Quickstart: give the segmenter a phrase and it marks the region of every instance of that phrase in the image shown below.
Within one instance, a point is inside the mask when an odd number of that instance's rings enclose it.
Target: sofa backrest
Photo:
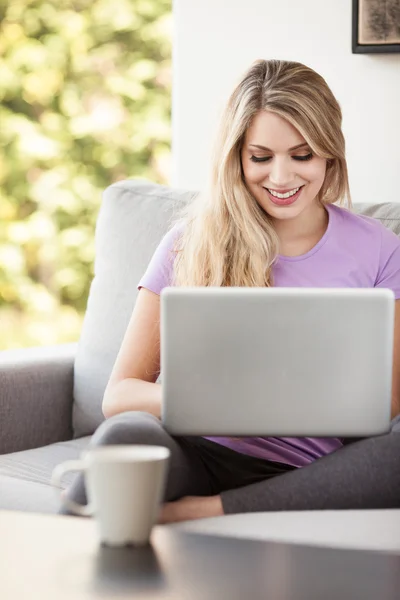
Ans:
[[[104,391],[117,355],[137,297],[137,285],[157,245],[179,214],[180,209],[193,197],[194,192],[178,190],[141,180],[126,180],[114,184],[105,190],[96,228],[96,254],[94,274],[75,362],[73,420],[74,436],[79,437],[92,433],[104,419],[101,408]],[[368,204],[355,204],[356,211],[378,219],[400,237],[400,203]]]

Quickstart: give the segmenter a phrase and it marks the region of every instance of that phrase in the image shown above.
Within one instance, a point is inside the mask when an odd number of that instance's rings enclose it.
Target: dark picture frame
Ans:
[[[400,0],[352,0],[352,53],[358,54],[363,53],[400,53]]]

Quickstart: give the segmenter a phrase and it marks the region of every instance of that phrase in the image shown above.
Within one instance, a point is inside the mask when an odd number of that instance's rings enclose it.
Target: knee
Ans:
[[[161,423],[155,416],[148,413],[136,411],[122,413],[114,416],[106,420],[98,427],[91,440],[90,445],[95,446],[102,445],[125,444],[144,444],[149,445],[154,443],[160,436],[162,429]]]

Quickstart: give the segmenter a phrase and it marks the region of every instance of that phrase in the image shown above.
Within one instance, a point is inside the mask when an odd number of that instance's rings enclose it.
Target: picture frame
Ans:
[[[352,53],[358,54],[385,53],[400,53],[400,0],[352,0]]]

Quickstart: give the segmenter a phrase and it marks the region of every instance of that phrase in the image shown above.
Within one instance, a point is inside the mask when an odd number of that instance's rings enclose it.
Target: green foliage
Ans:
[[[95,224],[104,188],[116,181],[130,177],[144,177],[160,183],[167,183],[170,150],[171,24],[171,0],[0,0],[0,328],[1,332],[0,349],[14,347],[72,341],[78,338],[93,273]]]

